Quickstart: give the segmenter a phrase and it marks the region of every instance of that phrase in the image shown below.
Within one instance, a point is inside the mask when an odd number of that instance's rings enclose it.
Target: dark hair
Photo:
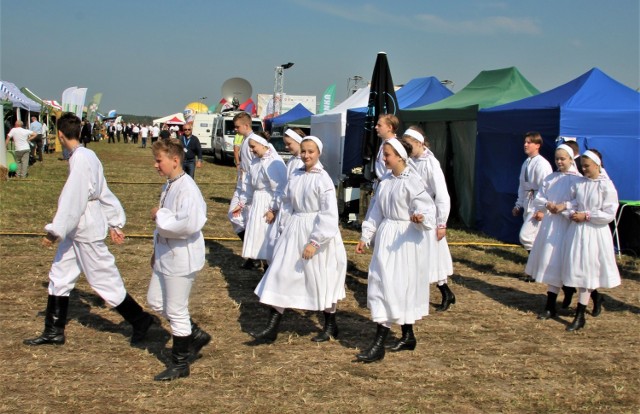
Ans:
[[[604,168],[604,163],[602,155],[597,149],[593,149],[591,148],[588,150],[594,153],[599,157],[601,162],[600,167],[600,168]],[[582,155],[581,158],[591,158],[584,156],[586,155]]]
[[[161,152],[166,153],[169,157],[178,156],[181,162],[184,160],[184,147],[180,139],[174,138],[170,138],[168,139],[163,139],[159,140],[152,144],[152,151],[154,155],[156,155]]]
[[[68,139],[79,140],[81,128],[81,123],[80,119],[74,114],[70,112],[66,112],[58,119],[57,124],[57,129]]]
[[[543,140],[540,133],[536,131],[530,131],[525,134],[525,139],[529,138],[531,142],[535,144],[541,145],[543,144]]]
[[[577,142],[572,140],[570,141],[565,141],[564,144],[568,146],[573,150],[574,156],[574,157],[579,155],[580,151],[579,150],[579,146]]]

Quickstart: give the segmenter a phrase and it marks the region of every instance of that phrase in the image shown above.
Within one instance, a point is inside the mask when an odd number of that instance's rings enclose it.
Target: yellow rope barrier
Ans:
[[[448,242],[448,246],[480,246],[493,247],[516,248],[523,247],[519,245],[502,243],[484,242]],[[16,232],[0,232],[0,236],[19,236],[40,237],[44,237],[46,233]],[[240,239],[236,237],[204,237],[205,241],[229,241],[240,242]],[[126,234],[126,238],[139,239],[153,239],[153,234],[137,234]],[[359,241],[350,240],[346,240],[342,243],[355,245]]]

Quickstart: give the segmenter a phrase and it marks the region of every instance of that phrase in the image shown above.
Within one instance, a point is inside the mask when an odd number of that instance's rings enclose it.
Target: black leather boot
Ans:
[[[556,304],[557,298],[557,293],[547,292],[547,299],[546,306],[544,311],[538,315],[538,319],[542,320],[546,320],[557,316]]]
[[[317,342],[324,342],[329,340],[332,338],[337,338],[339,332],[338,327],[336,323],[335,317],[335,313],[323,312],[324,316],[324,327],[322,332],[310,340]]]
[[[391,352],[397,352],[405,350],[415,350],[417,343],[417,341],[414,335],[413,328],[413,324],[405,324],[401,326],[402,332],[402,336],[396,343],[392,345],[387,347]]]
[[[282,316],[275,308],[271,308],[270,313],[270,318],[267,327],[263,331],[256,333],[250,333],[251,336],[255,338],[255,343],[270,343],[275,341],[277,337],[278,333],[278,329]]]
[[[249,258],[247,258],[243,264],[241,266],[242,269],[248,269],[246,270],[254,269],[258,267],[259,267],[259,261]]]
[[[170,381],[179,378],[190,376],[189,360],[191,353],[190,351],[191,335],[182,337],[173,335],[173,344],[172,349],[171,362],[165,371],[155,376],[153,380],[160,381]]]
[[[438,289],[439,289],[442,295],[442,300],[441,305],[437,306],[436,309],[437,312],[445,311],[449,308],[451,304],[455,304],[456,300],[455,296],[446,283],[442,285],[438,285]]]
[[[578,303],[576,310],[576,314],[573,322],[565,329],[568,331],[576,331],[583,328],[586,322],[585,319],[585,315],[586,305]]]
[[[371,346],[367,349],[361,353],[356,355],[357,361],[368,363],[384,359],[385,353],[385,349],[384,344],[390,328],[385,327],[381,324],[378,324],[376,336]]]
[[[594,317],[596,317],[600,315],[602,310],[602,304],[604,300],[604,298],[597,290],[593,290],[591,293],[591,298],[593,302],[593,306],[592,315]]]
[[[191,319],[191,335],[192,339],[191,344],[191,351],[190,362],[192,362],[199,358],[201,349],[208,344],[211,340],[211,335],[202,329]]]
[[[149,329],[154,323],[158,324],[158,320],[150,314],[144,311],[140,305],[127,293],[122,303],[115,307],[115,310],[128,322],[132,325],[133,331],[130,342],[132,346],[142,341],[143,341]]]
[[[564,296],[563,300],[562,305],[561,304],[562,309],[568,309],[571,304],[572,298],[574,294],[575,292],[576,294],[576,288],[574,287],[563,286],[562,289]]]
[[[64,332],[67,319],[68,308],[69,300],[69,296],[57,296],[49,295],[47,305],[45,316],[45,325],[43,333],[39,337],[23,340],[24,345],[36,346],[46,344],[52,344],[61,345],[65,343],[65,337]]]
[[[240,239],[240,240],[244,242],[245,231],[244,230],[238,233],[237,234]]]

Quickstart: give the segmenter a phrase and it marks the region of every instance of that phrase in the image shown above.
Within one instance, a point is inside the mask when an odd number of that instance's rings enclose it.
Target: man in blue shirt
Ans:
[[[29,130],[36,133],[36,137],[32,141],[34,145],[31,150],[31,154],[35,157],[37,156],[38,161],[43,162],[43,143],[42,128],[42,124],[38,121],[36,116],[32,116],[30,125]]]

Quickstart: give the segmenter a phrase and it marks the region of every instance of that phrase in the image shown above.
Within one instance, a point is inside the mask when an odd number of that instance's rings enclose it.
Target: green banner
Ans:
[[[94,96],[91,103],[87,108],[87,117],[88,121],[92,123],[96,121],[97,114],[99,107],[100,102],[102,97],[102,93],[98,93],[94,95]]]
[[[323,95],[319,110],[319,113],[323,113],[333,108],[334,104],[336,85],[337,84],[333,84],[326,89]]]

